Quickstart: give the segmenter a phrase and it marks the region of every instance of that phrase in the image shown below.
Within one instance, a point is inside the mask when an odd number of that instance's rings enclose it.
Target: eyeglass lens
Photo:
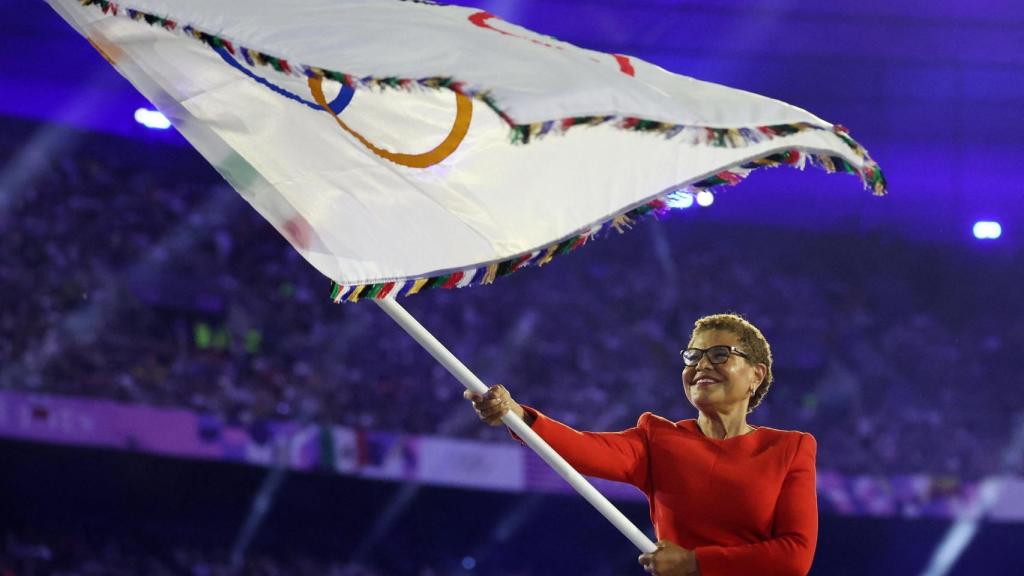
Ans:
[[[688,366],[694,366],[699,363],[704,354],[708,354],[708,360],[713,364],[721,364],[727,361],[731,353],[730,347],[722,345],[723,346],[715,346],[705,350],[694,348],[685,350],[683,354],[684,364]]]

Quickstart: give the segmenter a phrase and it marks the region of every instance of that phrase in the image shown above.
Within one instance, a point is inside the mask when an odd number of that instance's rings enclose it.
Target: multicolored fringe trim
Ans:
[[[611,123],[618,129],[630,131],[656,133],[668,139],[679,137],[686,139],[689,144],[731,148],[738,148],[809,130],[825,130],[829,128],[804,122],[800,123],[769,125],[750,128],[717,128],[701,126],[692,126],[647,120],[636,117],[624,117],[612,115],[603,116],[585,116],[573,117],[560,120],[513,126],[512,143],[527,143],[534,139],[551,134],[559,134],[577,126],[594,126]]]
[[[630,228],[639,219],[645,216],[663,214],[669,210],[668,196],[682,192],[693,194],[726,185],[736,185],[756,169],[788,165],[802,169],[808,162],[829,172],[857,173],[855,168],[843,159],[835,156],[807,154],[795,149],[767,155],[738,165],[666,194],[662,194],[631,209],[542,248],[487,265],[414,280],[402,280],[360,285],[346,285],[332,281],[331,298],[334,303],[355,302],[361,299],[382,299],[413,295],[423,291],[439,288],[449,289],[493,283],[496,278],[508,275],[529,266],[543,266],[559,255],[574,251],[597,237],[600,232],[614,230],[621,233]]]
[[[119,4],[110,0],[79,0],[83,6],[96,6],[106,14],[120,15],[171,31],[176,31],[200,41],[214,49],[224,49],[234,56],[239,55],[251,66],[268,66],[277,72],[293,76],[326,78],[356,89],[392,89],[411,90],[417,88],[446,89],[481,101],[502,118],[511,128],[511,142],[525,144],[547,135],[564,133],[571,128],[581,126],[595,126],[610,123],[622,130],[656,133],[666,138],[684,137],[690,144],[737,148],[805,131],[818,130],[831,130],[864,161],[862,170],[858,170],[839,157],[828,157],[819,164],[826,169],[854,173],[860,176],[866,188],[878,195],[886,194],[886,181],[880,169],[863,147],[849,136],[846,129],[838,125],[828,127],[805,123],[781,124],[740,128],[719,128],[665,123],[635,117],[607,116],[581,116],[520,125],[502,110],[487,90],[473,87],[449,77],[412,78],[359,76],[296,63],[240,45],[222,37],[198,29],[190,25],[181,26],[174,20],[132,9],[122,9]]]
[[[838,156],[823,157],[821,165],[830,172],[842,171],[859,175],[867,189],[880,196],[887,193],[886,181],[880,169],[862,146],[849,136],[847,128],[837,124],[830,128],[804,122],[800,123],[768,125],[749,128],[717,128],[701,126],[691,126],[646,120],[634,117],[609,116],[583,116],[523,125],[512,125],[512,143],[528,143],[532,140],[551,134],[560,134],[575,126],[594,126],[611,123],[618,129],[659,134],[667,139],[684,138],[688,144],[730,148],[739,148],[806,131],[819,131],[830,130],[846,144],[856,155],[864,160],[863,170],[859,170]]]

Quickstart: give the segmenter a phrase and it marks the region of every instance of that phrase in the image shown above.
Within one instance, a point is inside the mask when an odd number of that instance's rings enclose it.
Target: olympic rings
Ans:
[[[414,168],[425,168],[438,164],[451,155],[463,141],[468,132],[472,117],[472,99],[456,92],[456,116],[452,128],[447,136],[438,146],[427,152],[420,154],[407,154],[390,152],[375,145],[362,135],[347,125],[338,115],[348,107],[356,91],[350,86],[342,85],[341,91],[332,101],[328,102],[323,92],[322,77],[309,77],[307,83],[314,101],[310,101],[284,89],[257,75],[236,61],[225,48],[214,48],[224,61],[259,84],[284,97],[318,110],[326,111],[343,130],[354,137],[369,150],[378,156],[401,165]]]

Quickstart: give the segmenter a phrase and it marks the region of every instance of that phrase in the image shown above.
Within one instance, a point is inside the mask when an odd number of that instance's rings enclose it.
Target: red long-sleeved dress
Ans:
[[[811,434],[760,427],[748,434],[724,440],[707,438],[692,419],[675,422],[644,412],[635,427],[621,432],[579,432],[531,408],[523,407],[537,418],[531,427],[582,474],[629,483],[641,489],[648,498],[651,518],[658,537],[695,551],[701,576],[805,576],[811,567],[816,544],[818,524],[815,471],[816,441]]]

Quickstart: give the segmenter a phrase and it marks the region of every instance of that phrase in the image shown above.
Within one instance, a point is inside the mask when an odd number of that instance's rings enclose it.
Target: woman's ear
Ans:
[[[767,375],[768,367],[763,363],[758,363],[754,365],[755,374],[754,389],[756,390],[764,381]]]

